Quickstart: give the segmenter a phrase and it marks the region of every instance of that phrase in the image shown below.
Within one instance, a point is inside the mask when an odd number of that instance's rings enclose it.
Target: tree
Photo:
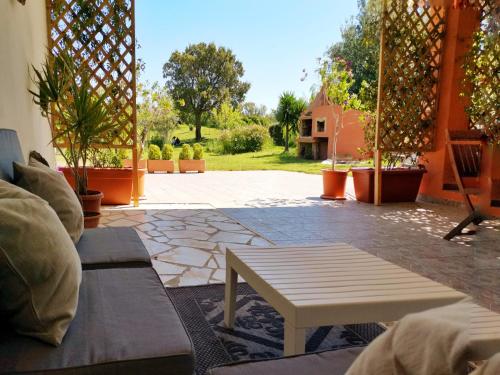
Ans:
[[[354,18],[350,19],[346,25],[342,30],[342,41],[334,44],[329,48],[326,54],[328,59],[332,62],[339,58],[345,60],[348,68],[352,70],[354,82],[350,89],[350,94],[357,94],[368,110],[375,111],[377,100],[378,72],[379,58],[380,18],[382,2],[379,0],[358,0],[359,14]]]
[[[361,109],[362,105],[356,94],[349,92],[355,83],[352,73],[347,64],[344,60],[337,58],[332,62],[324,61],[320,71],[322,82],[322,86],[326,93],[331,103],[340,107],[340,112],[333,111],[333,118],[335,119],[334,136],[332,163],[332,169],[335,170],[336,158],[336,152],[338,136],[343,127],[343,112],[352,109]]]
[[[299,119],[302,113],[307,107],[307,103],[302,99],[297,99],[293,93],[289,92],[284,92],[280,97],[278,106],[276,112],[276,118],[278,122],[284,131],[285,135],[285,152],[289,152],[289,141],[290,133],[294,133],[297,131]]]
[[[244,123],[242,114],[238,108],[235,109],[229,102],[225,102],[217,109],[213,109],[211,112],[211,121],[216,128],[223,129],[229,129],[237,127],[243,125]]]
[[[201,128],[204,121],[203,117],[209,116],[211,111],[220,108],[223,102],[228,102],[235,107],[241,103],[251,85],[241,80],[244,73],[243,65],[229,49],[222,47],[218,47],[213,43],[200,43],[188,46],[183,52],[175,51],[163,68],[163,75],[166,80],[166,84],[180,112],[186,117],[192,117],[196,130],[196,140],[201,141]]]
[[[142,153],[150,130],[156,130],[167,142],[170,138],[171,132],[176,128],[179,122],[179,118],[172,99],[169,95],[166,88],[159,85],[156,81],[150,88],[143,84],[139,85],[138,89],[141,101],[138,107],[137,119],[139,131],[139,143],[141,148],[140,153]]]

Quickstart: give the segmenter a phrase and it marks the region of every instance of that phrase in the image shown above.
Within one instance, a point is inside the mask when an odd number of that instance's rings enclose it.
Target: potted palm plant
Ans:
[[[322,199],[335,200],[341,200],[345,199],[345,190],[348,171],[336,169],[337,155],[337,145],[338,137],[343,127],[344,112],[351,109],[361,109],[361,103],[357,96],[348,92],[355,82],[352,76],[352,73],[344,60],[337,59],[329,63],[325,61],[320,69],[320,73],[322,81],[322,90],[324,90],[331,104],[334,122],[334,130],[332,160],[331,168],[322,170],[323,182],[323,190]]]
[[[89,190],[88,185],[87,165],[92,147],[99,144],[107,144],[115,135],[116,125],[105,105],[105,95],[95,95],[90,82],[90,78],[84,69],[80,70],[78,65],[72,57],[64,52],[54,56],[50,54],[40,70],[33,66],[34,74],[33,81],[37,90],[30,90],[36,104],[40,106],[41,114],[48,119],[53,134],[52,143],[71,169],[73,186],[83,208],[86,227],[97,227],[100,216],[100,203],[103,195],[101,192]]]

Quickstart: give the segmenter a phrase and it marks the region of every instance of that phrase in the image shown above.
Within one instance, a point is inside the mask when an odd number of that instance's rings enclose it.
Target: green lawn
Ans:
[[[283,147],[279,146],[269,145],[263,151],[231,155],[221,155],[211,152],[205,151],[205,157],[208,170],[236,171],[257,170],[280,170],[300,172],[315,174],[321,174],[321,169],[330,167],[317,161],[303,159],[296,156],[296,148],[291,148],[289,153],[284,153]],[[195,143],[194,136],[194,130],[189,130],[187,125],[181,125],[173,134],[180,139],[182,143]],[[204,127],[202,129],[203,141],[201,142],[205,147],[209,141],[216,138],[221,130]],[[177,160],[181,147],[175,147],[174,160]],[[349,169],[352,165],[338,165],[339,169]],[[365,166],[369,164],[363,163],[356,166]]]

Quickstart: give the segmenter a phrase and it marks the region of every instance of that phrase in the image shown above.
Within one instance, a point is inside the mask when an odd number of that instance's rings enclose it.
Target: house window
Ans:
[[[326,121],[324,120],[317,120],[316,122],[317,128],[317,132],[324,132],[325,130],[325,125]]]

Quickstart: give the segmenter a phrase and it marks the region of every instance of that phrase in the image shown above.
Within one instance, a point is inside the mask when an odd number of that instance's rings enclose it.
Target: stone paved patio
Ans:
[[[250,234],[249,228],[277,244],[313,244],[335,242],[346,242],[409,269],[470,294],[484,306],[500,311],[500,220],[484,223],[476,236],[461,236],[450,242],[442,240],[442,236],[465,216],[461,208],[426,203],[396,204],[377,207],[350,200],[343,202],[324,202],[317,198],[321,192],[321,176],[287,172],[260,171],[256,172],[211,172],[200,175],[148,175],[146,183],[146,199],[142,201],[145,208],[159,203],[168,204],[166,215],[184,223],[166,228],[139,227],[142,223],[132,224],[139,230],[149,248],[153,242],[176,248],[165,249],[162,256],[156,253],[155,266],[165,268],[162,277],[167,285],[185,285],[195,283],[219,282],[223,280],[223,264],[215,263],[223,254],[225,241],[230,242],[228,233],[251,236],[252,239],[240,237],[239,242],[247,241],[242,245],[249,246],[265,243],[254,233]],[[170,214],[185,207],[195,208],[195,215],[215,233],[207,233],[198,229],[192,240],[217,244],[213,249],[187,246],[200,251],[184,250],[185,246],[175,243],[179,240],[172,231],[180,231],[182,236],[188,235],[194,221]],[[123,215],[135,216],[127,212],[115,212],[104,220],[107,225],[120,225]],[[234,231],[214,226],[213,223],[241,224],[248,229],[230,226]],[[178,263],[180,259],[197,258],[188,264]],[[173,207],[173,203],[191,203],[190,205]],[[180,274],[166,273],[173,269]],[[163,219],[152,213],[159,222]],[[144,215],[150,215],[149,208]],[[352,181],[350,187],[352,196]]]
[[[152,258],[153,265],[165,285],[172,287],[224,282],[225,276],[225,254],[226,246],[254,248],[261,246],[271,246],[270,242],[265,240],[209,205],[193,204],[189,205],[153,205],[148,209],[104,209],[101,225],[106,227],[121,226],[134,227],[138,233]]]

